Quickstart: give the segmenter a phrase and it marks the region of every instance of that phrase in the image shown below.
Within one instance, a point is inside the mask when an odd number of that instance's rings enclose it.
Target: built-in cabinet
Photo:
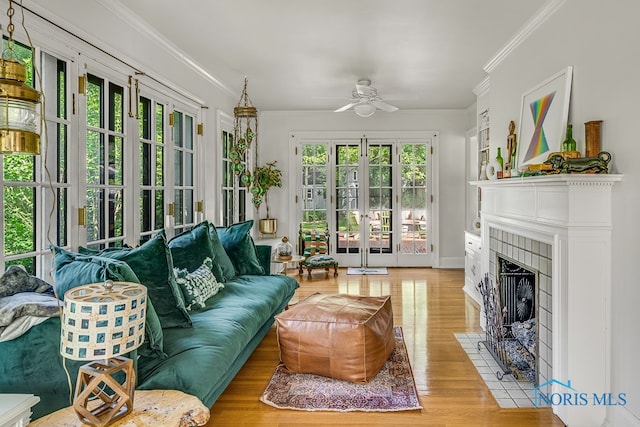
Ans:
[[[477,183],[487,179],[486,168],[490,160],[490,112],[488,102],[488,94],[489,82],[487,78],[474,89],[477,96],[476,115],[476,128],[467,136],[466,159],[466,220],[464,237],[465,241],[465,281],[463,289],[470,298],[482,307],[482,299],[477,286],[483,276],[482,242],[481,229],[482,189]]]
[[[481,304],[481,296],[477,286],[481,279],[482,257],[481,258],[482,251],[480,235],[472,232],[468,231],[464,233],[465,241],[465,278],[464,289],[465,293],[471,297],[476,303]]]

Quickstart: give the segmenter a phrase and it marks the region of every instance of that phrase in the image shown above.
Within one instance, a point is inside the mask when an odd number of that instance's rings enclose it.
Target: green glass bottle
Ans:
[[[568,123],[567,128],[565,140],[562,143],[561,149],[563,152],[570,151],[576,151],[577,144],[576,143],[572,136],[572,125]]]
[[[501,166],[501,170],[504,170],[504,161],[502,156],[501,155],[501,149],[499,146],[497,149],[497,153],[496,160],[500,165]]]

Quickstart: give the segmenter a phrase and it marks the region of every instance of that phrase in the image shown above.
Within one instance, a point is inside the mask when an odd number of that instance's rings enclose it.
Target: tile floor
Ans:
[[[527,381],[518,381],[511,375],[505,375],[501,381],[496,377],[496,372],[502,370],[487,349],[481,344],[478,351],[478,342],[484,340],[485,335],[482,333],[456,333],[455,336],[465,351],[494,396],[501,408],[516,408],[535,407],[533,399],[535,386]]]

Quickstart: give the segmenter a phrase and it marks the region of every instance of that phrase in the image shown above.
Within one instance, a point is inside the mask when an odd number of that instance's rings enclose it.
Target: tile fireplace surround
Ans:
[[[490,236],[518,236],[526,241],[537,242],[549,248],[551,289],[549,293],[551,320],[550,331],[550,371],[541,377],[540,385],[551,380],[549,393],[563,393],[567,391],[560,383],[566,384],[568,380],[577,392],[604,393],[610,391],[610,349],[611,239],[612,217],[611,193],[614,183],[622,179],[622,175],[604,174],[574,174],[570,175],[554,175],[476,182],[482,191],[482,271],[487,272],[495,284],[496,249],[489,244]],[[574,406],[556,405],[553,409],[566,425],[602,425],[606,420],[606,407],[595,405]]]

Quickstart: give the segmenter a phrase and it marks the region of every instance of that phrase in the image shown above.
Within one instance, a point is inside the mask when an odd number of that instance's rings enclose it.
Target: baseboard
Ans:
[[[470,290],[465,286],[464,288],[463,286],[463,291],[468,295],[473,302],[474,302],[480,307],[482,303],[481,297],[479,293],[475,293]]]
[[[464,257],[441,257],[439,260],[439,264],[438,268],[445,269],[464,269]]]
[[[607,416],[605,421],[602,425],[602,427],[636,427],[640,425],[640,419],[636,416],[626,407],[617,406],[615,407],[609,407],[607,411]]]

